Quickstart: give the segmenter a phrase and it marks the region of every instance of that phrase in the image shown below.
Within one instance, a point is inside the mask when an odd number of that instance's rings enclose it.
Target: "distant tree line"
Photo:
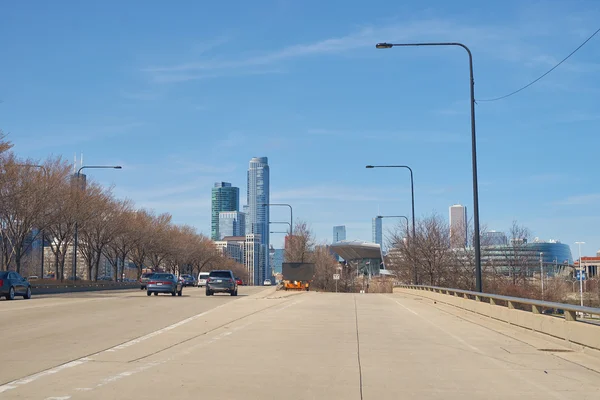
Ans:
[[[59,157],[40,160],[20,158],[11,151],[12,145],[0,131],[0,269],[22,271],[27,254],[31,258],[31,248],[33,243],[44,235],[44,241],[51,250],[53,260],[48,260],[53,267],[53,275],[60,280],[71,271],[71,265],[65,265],[66,256],[72,247],[75,239],[75,227],[77,223],[78,253],[85,263],[87,279],[98,280],[101,260],[106,260],[110,263],[114,281],[121,279],[124,265],[131,261],[136,266],[138,278],[144,268],[177,272],[196,273],[218,268],[233,269],[239,276],[243,276],[244,267],[221,254],[210,239],[199,233],[191,226],[173,224],[170,213],[157,214],[150,210],[136,208],[132,200],[115,198],[111,188],[103,187],[89,179],[85,187],[74,179],[70,165]],[[30,266],[30,271],[39,271],[39,265]]]

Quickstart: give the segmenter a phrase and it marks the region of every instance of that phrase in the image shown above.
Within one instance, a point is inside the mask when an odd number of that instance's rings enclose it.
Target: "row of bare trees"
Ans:
[[[11,145],[0,133],[0,234],[1,270],[11,269],[21,272],[25,255],[32,253],[32,244],[43,236],[46,246],[50,248],[52,256],[48,263],[52,268],[53,276],[61,280],[73,273],[73,265],[66,265],[77,235],[79,261],[85,265],[84,278],[95,280],[99,277],[101,262],[110,263],[114,281],[121,279],[124,266],[131,262],[136,266],[138,278],[144,268],[196,273],[216,268],[241,269],[233,261],[223,256],[210,239],[198,233],[190,226],[173,224],[169,214],[156,214],[152,211],[136,208],[131,200],[114,198],[111,188],[102,187],[96,183],[87,181],[85,187],[73,174],[69,165],[60,158],[50,158],[42,162],[30,159],[20,159],[11,150]],[[36,265],[34,271],[40,271]]]

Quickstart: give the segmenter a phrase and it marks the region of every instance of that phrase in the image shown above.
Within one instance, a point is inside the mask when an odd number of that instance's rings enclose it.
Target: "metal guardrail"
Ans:
[[[41,284],[37,285],[32,282],[31,285],[33,295],[40,294],[55,294],[77,292],[111,290],[139,289],[140,285],[136,282],[129,282],[117,283],[113,282],[99,283],[92,283],[76,285],[70,284],[59,284],[55,285],[49,284]]]
[[[508,309],[515,309],[515,304],[519,304],[531,306],[531,312],[535,314],[541,314],[543,309],[549,309],[564,310],[565,320],[570,321],[577,321],[577,313],[600,316],[600,308],[581,306],[562,303],[515,297],[470,291],[464,290],[423,285],[399,285],[398,287],[417,290],[423,290],[430,291],[442,294],[458,296],[461,295],[465,298],[475,301],[482,301],[482,299],[488,299],[491,305],[496,305],[496,301],[506,301]]]

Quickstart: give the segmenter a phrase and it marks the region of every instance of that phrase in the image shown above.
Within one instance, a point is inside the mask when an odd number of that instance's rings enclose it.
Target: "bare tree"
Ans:
[[[171,234],[173,233],[171,223],[171,215],[166,213],[156,216],[152,216],[146,241],[147,245],[147,261],[154,271],[164,267],[164,261],[168,255],[170,248],[174,245]]]
[[[305,221],[298,221],[293,230],[293,236],[288,238],[287,246],[284,252],[284,258],[286,262],[300,262],[304,263],[313,262],[313,252],[315,244],[314,235]]]
[[[122,274],[119,273],[119,266],[125,268],[127,260],[131,247],[131,236],[133,233],[131,230],[131,223],[133,218],[132,203],[130,200],[117,200],[113,202],[114,209],[112,219],[112,238],[103,249],[103,254],[111,265],[113,278],[116,282],[122,280]]]
[[[23,255],[27,252],[39,233],[33,233],[35,228],[43,228],[48,211],[45,175],[42,170],[30,167],[38,163],[32,160],[17,160],[13,155],[3,158],[0,167],[0,223],[2,227],[3,269],[8,269],[14,261],[17,272],[21,272],[21,262]]]

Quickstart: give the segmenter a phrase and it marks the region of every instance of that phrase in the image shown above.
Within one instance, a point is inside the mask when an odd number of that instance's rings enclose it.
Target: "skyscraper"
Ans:
[[[245,236],[245,214],[241,212],[237,211],[220,211],[219,214],[219,240],[222,240],[223,237],[230,236]]]
[[[250,160],[248,173],[247,188],[247,200],[246,235],[250,234],[259,235],[260,245],[260,251],[258,268],[254,268],[255,284],[261,285],[267,277],[269,270],[269,207],[262,205],[270,203],[269,184],[270,186],[268,157],[255,157]]]
[[[452,248],[458,248],[467,246],[468,241],[467,228],[467,218],[466,207],[462,205],[457,204],[449,207],[450,238],[450,243]]]
[[[333,229],[333,244],[342,240],[346,240],[346,227],[344,226],[334,226]]]
[[[372,242],[376,243],[382,246],[382,218],[377,218],[377,217],[372,219]]]
[[[221,236],[219,233],[219,213],[223,211],[239,211],[239,188],[235,187],[232,187],[231,183],[225,182],[216,182],[212,190],[211,225],[211,239],[214,241],[220,240]]]

